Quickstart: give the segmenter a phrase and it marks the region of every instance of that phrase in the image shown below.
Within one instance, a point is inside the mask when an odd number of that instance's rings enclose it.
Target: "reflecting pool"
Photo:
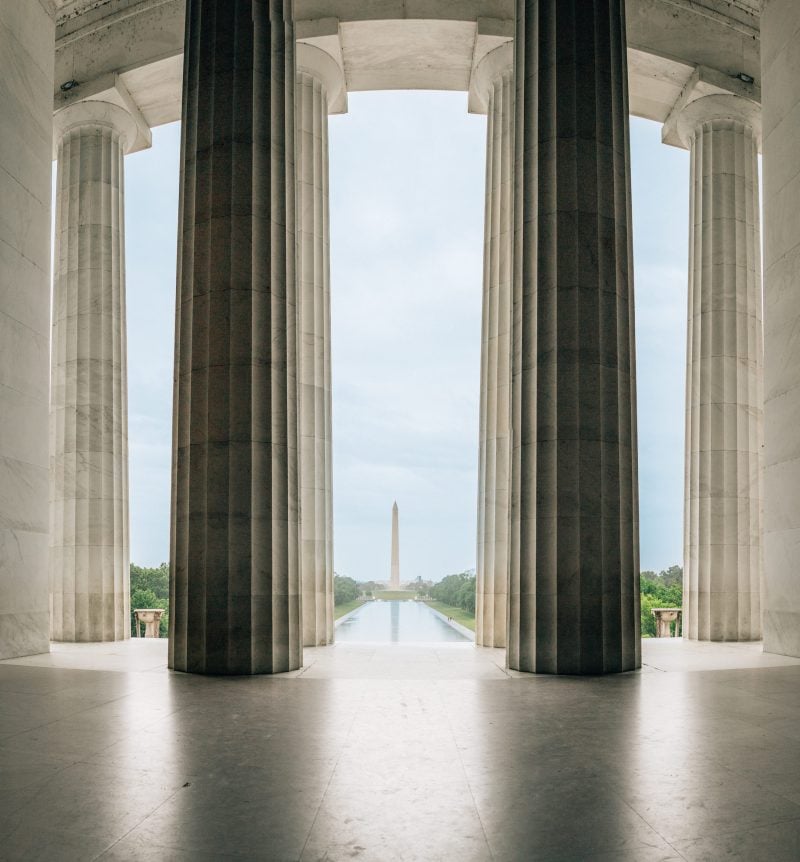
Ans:
[[[367,601],[336,628],[335,639],[339,642],[402,642],[406,643],[419,642],[425,643],[438,642],[469,642],[469,639],[445,622],[423,602],[401,600]]]

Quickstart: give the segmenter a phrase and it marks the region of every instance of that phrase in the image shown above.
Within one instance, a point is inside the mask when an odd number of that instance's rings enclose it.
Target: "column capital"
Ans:
[[[298,74],[307,74],[321,82],[326,88],[328,100],[328,113],[333,114],[347,113],[347,90],[344,70],[334,57],[326,51],[305,42],[298,41],[296,47],[296,66]]]
[[[693,138],[698,128],[707,123],[718,121],[734,121],[750,127],[760,149],[761,137],[761,108],[759,103],[744,96],[727,93],[721,93],[704,96],[690,102],[669,117],[669,126],[665,123],[662,141],[686,149],[691,149]]]
[[[484,114],[488,113],[489,107],[489,97],[492,87],[497,80],[505,75],[513,75],[514,61],[513,41],[509,40],[500,46],[490,51],[478,62],[471,75],[469,95],[471,113]]]
[[[94,126],[111,128],[119,134],[123,151],[126,154],[132,151],[137,142],[138,126],[135,118],[125,109],[109,102],[93,100],[88,100],[73,103],[57,111],[53,116],[53,129],[54,135],[53,144],[56,157],[59,143],[67,132],[83,126]]]

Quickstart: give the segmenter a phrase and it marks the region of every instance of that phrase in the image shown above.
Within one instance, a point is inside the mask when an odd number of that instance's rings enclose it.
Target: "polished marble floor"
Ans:
[[[762,655],[757,645],[698,645],[661,641],[646,643],[643,671],[607,678],[525,677],[504,672],[501,652],[460,645],[337,647],[307,651],[305,670],[278,678],[204,678],[169,673],[165,667],[165,642],[141,641],[115,645],[55,646],[52,654],[0,664],[0,859],[27,860],[388,860],[609,860],[800,860],[800,661]]]

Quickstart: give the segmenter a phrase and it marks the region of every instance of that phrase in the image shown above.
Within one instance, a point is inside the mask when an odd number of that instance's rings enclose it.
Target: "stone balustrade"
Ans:
[[[682,608],[652,608],[651,613],[656,619],[656,637],[660,638],[665,637],[669,638],[673,636],[671,632],[671,624],[675,622],[675,637],[681,636]]]
[[[140,637],[140,626],[142,623],[145,627],[145,638],[160,638],[160,623],[164,610],[159,608],[153,609],[134,609],[135,627],[135,637]]]

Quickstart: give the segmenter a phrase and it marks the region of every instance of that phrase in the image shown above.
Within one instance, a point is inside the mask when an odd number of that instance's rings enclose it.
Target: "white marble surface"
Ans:
[[[124,215],[124,155],[136,139],[136,127],[130,115],[114,104],[80,102],[58,112],[55,119],[58,161],[56,245],[54,284],[51,413],[51,506],[50,577],[52,638],[58,641],[120,641],[130,636],[129,551]]]
[[[0,91],[0,320],[0,657],[18,656],[48,650],[47,561],[47,415],[48,383],[51,157],[54,24],[44,4],[34,3],[0,3],[0,69],[4,83]]]
[[[216,862],[220,860],[442,862],[797,862],[800,843],[800,746],[799,663],[758,654],[758,645],[644,641],[642,671],[607,677],[573,678],[506,673],[501,651],[462,645],[427,647],[337,645],[306,650],[305,669],[276,678],[219,678],[166,672],[164,641],[132,640],[126,643],[55,645],[51,655],[0,663],[0,831],[3,860]]]
[[[298,0],[293,5],[301,39],[323,48],[348,68],[348,85],[351,90],[400,89],[417,86],[436,89],[468,89],[471,75],[482,54],[513,34],[514,0],[382,0],[378,3],[353,0]],[[724,78],[734,69],[758,77],[757,0],[703,0],[627,0],[627,25],[631,45],[637,46],[629,52],[631,114],[663,122],[697,66],[726,71]],[[179,120],[185,0],[166,0],[126,3],[124,16],[117,15],[117,4],[92,0],[57,0],[63,4],[56,62],[57,82],[73,78],[90,83],[118,71],[124,56],[123,80],[152,126]]]
[[[800,417],[800,145],[800,6],[793,0],[768,0],[762,15],[763,130],[765,319],[764,573],[763,620],[765,650],[800,657],[800,437],[798,421]]]
[[[301,45],[298,50],[298,73],[296,78],[298,299],[298,384],[299,388],[298,421],[300,432],[300,513],[303,643],[307,646],[326,645],[334,640],[333,597],[333,524],[330,304],[330,272],[328,134],[329,92],[344,92],[343,73],[328,56],[329,63],[319,62],[320,50]]]
[[[476,643],[490,647],[505,647],[508,588],[508,540],[510,493],[510,431],[512,264],[514,85],[512,46],[508,44],[487,54],[472,79],[479,85],[475,93],[480,104],[486,104],[488,114],[481,358],[476,589]]]
[[[691,639],[727,641],[756,640],[761,637],[762,510],[763,378],[762,304],[757,155],[761,131],[758,105],[736,95],[711,95],[691,102],[676,119],[681,143],[691,151],[691,181],[687,355],[684,548],[684,636]]]
[[[536,676],[508,670],[505,666],[505,653],[502,649],[478,648],[473,644],[455,642],[443,644],[374,644],[341,643],[327,647],[305,649],[302,669],[285,674],[282,678],[373,679],[476,679],[483,678],[536,680]],[[646,638],[642,640],[642,672],[684,673],[692,671],[762,669],[800,665],[800,659],[767,653],[760,642],[734,643],[718,643],[677,638]],[[132,638],[124,642],[80,644],[72,643],[51,643],[49,652],[7,660],[1,664],[35,667],[122,672],[167,672],[168,639]]]

